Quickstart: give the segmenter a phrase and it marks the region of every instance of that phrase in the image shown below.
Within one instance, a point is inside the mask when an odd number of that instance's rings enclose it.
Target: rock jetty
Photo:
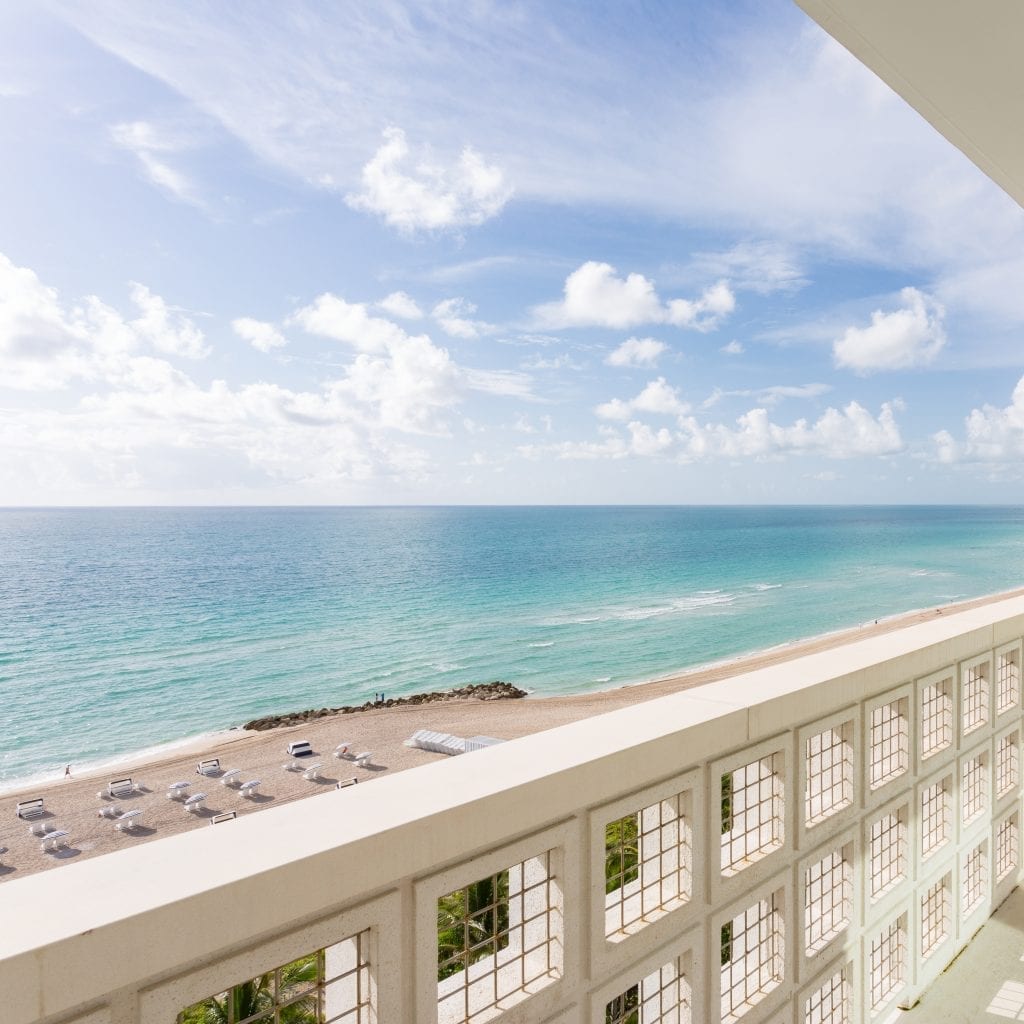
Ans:
[[[434,692],[391,698],[381,701],[369,701],[361,705],[314,709],[285,714],[268,716],[245,723],[241,728],[251,731],[264,731],[276,728],[292,726],[340,714],[350,714],[377,709],[411,705],[471,700],[481,701],[518,699],[527,696],[527,692],[507,682],[495,681],[482,684],[472,684],[446,691]]]

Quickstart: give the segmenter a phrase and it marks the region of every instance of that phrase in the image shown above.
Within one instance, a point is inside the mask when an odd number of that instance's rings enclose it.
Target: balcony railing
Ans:
[[[1014,598],[934,619],[356,787],[4,884],[0,889],[0,989],[4,1024],[203,1024],[212,1003],[234,1024],[500,1022],[643,1024],[665,1021],[831,1024],[884,1020],[899,1006],[911,1005],[1020,880],[1021,639],[1024,634],[1024,599]]]

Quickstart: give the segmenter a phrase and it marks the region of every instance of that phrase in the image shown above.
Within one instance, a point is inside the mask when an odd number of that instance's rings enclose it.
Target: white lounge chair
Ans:
[[[97,793],[98,799],[126,798],[133,795],[141,790],[141,785],[135,782],[130,777],[109,782],[104,790]]]
[[[362,768],[366,768],[371,763],[372,755],[372,751],[366,751],[356,755],[353,760],[356,765]]]
[[[46,835],[41,845],[42,852],[54,852],[60,848],[67,848],[69,841],[69,833],[65,830],[56,830]]]
[[[303,779],[311,781],[318,780],[321,776],[322,763],[317,763],[306,768],[302,773]]]
[[[4,867],[3,858],[10,850],[4,846],[0,846],[0,867]]]
[[[194,813],[204,806],[207,796],[205,793],[196,793],[185,800],[183,805],[186,812]]]
[[[192,784],[190,781],[177,781],[168,786],[166,795],[168,799],[182,801],[188,796],[188,791]]]
[[[101,818],[111,819],[116,818],[121,814],[121,809],[114,805],[107,805],[97,810],[97,816]]]
[[[338,759],[343,759],[350,756],[351,747],[351,743],[347,741],[340,743],[334,748],[333,756]]]
[[[254,779],[244,783],[239,787],[239,791],[243,797],[251,798],[257,796],[262,782],[258,779]]]
[[[312,756],[313,752],[311,745],[308,741],[290,741],[287,747],[287,752],[290,756],[297,757]]]
[[[196,773],[204,776],[216,776],[220,771],[220,763],[219,758],[213,758],[200,761],[197,766]]]
[[[466,753],[507,742],[504,740],[486,736],[475,736],[466,739],[464,742]]]
[[[305,772],[307,765],[299,759],[294,759],[291,761],[283,764],[282,766],[285,771],[296,772]]]
[[[16,805],[16,816],[24,820],[30,820],[41,816],[46,813],[44,806],[44,798],[36,798],[19,802]]]
[[[241,769],[232,769],[224,773],[220,780],[223,786],[234,787],[242,784],[241,773]]]
[[[131,830],[142,825],[142,810],[137,808],[125,812],[114,824],[115,829],[120,831]]]
[[[35,822],[31,825],[29,830],[31,834],[37,837],[41,837],[58,830],[58,826],[54,820],[44,820]]]

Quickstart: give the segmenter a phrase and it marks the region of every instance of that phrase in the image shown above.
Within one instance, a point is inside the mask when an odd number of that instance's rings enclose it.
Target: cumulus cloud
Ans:
[[[740,355],[744,353],[745,349],[743,345],[737,340],[733,340],[721,347],[720,350],[723,354],[732,355]]]
[[[150,182],[176,199],[201,207],[204,205],[192,180],[168,161],[168,157],[187,148],[189,144],[181,138],[158,129],[154,124],[144,121],[123,122],[111,127],[111,136],[116,144],[133,154]]]
[[[664,343],[653,338],[641,338],[631,337],[620,345],[606,357],[605,363],[611,366],[629,368],[652,367],[656,365],[659,357],[666,351],[668,346]]]
[[[430,314],[446,333],[454,337],[470,340],[477,339],[481,334],[493,332],[493,326],[484,321],[470,319],[477,308],[474,304],[461,297],[453,297],[437,303]]]
[[[535,459],[546,453],[567,459],[617,458],[659,455],[681,463],[720,459],[779,458],[791,455],[813,455],[833,459],[890,455],[903,451],[904,445],[895,417],[896,403],[884,403],[877,417],[855,401],[840,409],[828,408],[814,423],[802,418],[788,425],[773,423],[766,408],[752,408],[731,423],[703,423],[686,413],[679,414],[675,430],[664,427],[656,429],[633,418],[626,425],[626,435],[614,427],[603,426],[599,429],[600,441],[568,442],[519,449],[521,453]],[[611,419],[625,419],[642,409],[629,407],[627,403],[609,403],[597,413]],[[666,412],[665,403],[655,400],[659,412]]]
[[[642,412],[664,415],[679,416],[688,412],[689,406],[679,398],[677,389],[668,384],[662,376],[648,383],[642,391],[632,399],[628,400],[613,399],[596,407],[595,412],[601,419],[626,420],[637,413]]]
[[[255,348],[264,352],[270,352],[276,348],[282,347],[287,344],[287,340],[283,337],[273,324],[248,317],[243,317],[232,320],[232,327],[236,334]]]
[[[131,298],[142,314],[131,322],[131,326],[157,349],[168,354],[181,356],[191,359],[200,359],[208,355],[210,350],[204,343],[204,334],[191,320],[178,311],[171,309],[162,297],[153,293],[144,285],[134,282],[131,286]]]
[[[317,297],[312,304],[301,308],[289,319],[289,323],[297,324],[310,333],[351,344],[358,350],[366,352],[381,352],[391,344],[403,341],[407,336],[405,331],[391,321],[369,315],[366,304],[349,302],[329,292]]]
[[[945,463],[964,462],[985,462],[996,463],[1019,460],[1024,456],[1024,377],[1020,377],[1015,387],[1008,406],[998,407],[988,404],[972,410],[965,420],[963,442],[957,442],[950,432],[943,430],[933,436],[938,461]]]
[[[400,128],[392,127],[385,130],[383,143],[361,172],[361,191],[346,195],[346,201],[351,208],[380,215],[387,224],[405,233],[420,231],[456,229],[483,223],[498,214],[511,197],[512,191],[499,167],[487,164],[473,147],[466,146],[455,163],[446,167],[423,160],[413,161],[405,134]]]
[[[862,327],[849,326],[842,337],[833,342],[833,354],[836,365],[863,375],[882,370],[904,369],[929,364],[947,343],[943,324],[945,309],[930,296],[911,286],[900,291],[901,308],[889,313],[877,310],[872,313],[870,326]]]
[[[590,326],[623,329],[651,323],[661,323],[703,331],[713,330],[735,307],[735,298],[727,283],[720,281],[706,289],[697,300],[670,299],[664,304],[659,297],[652,281],[638,273],[632,273],[621,279],[611,264],[587,261],[565,279],[563,300],[535,307],[534,314],[541,324],[548,327],[567,327]]]
[[[405,319],[419,319],[423,318],[423,312],[413,298],[403,291],[397,291],[390,294],[378,303],[379,308],[392,315]]]

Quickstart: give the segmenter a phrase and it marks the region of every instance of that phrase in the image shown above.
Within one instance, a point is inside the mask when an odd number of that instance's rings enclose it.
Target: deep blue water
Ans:
[[[1024,509],[993,507],[562,507],[550,508],[0,509],[0,784],[223,728],[266,713],[364,701],[380,690],[391,696],[501,678],[546,696],[615,686],[897,613],[1015,587],[1024,583]]]

